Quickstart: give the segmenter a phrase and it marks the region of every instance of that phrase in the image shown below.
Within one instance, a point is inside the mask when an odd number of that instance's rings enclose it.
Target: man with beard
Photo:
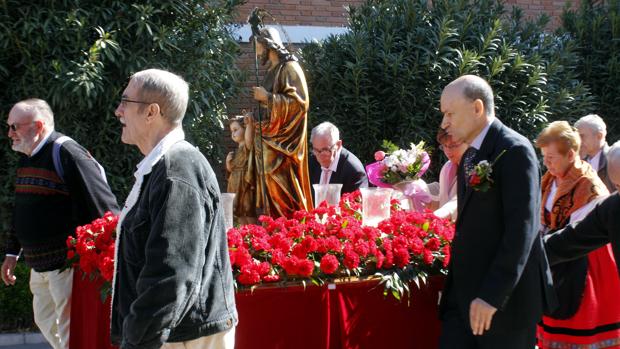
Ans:
[[[106,211],[119,211],[116,199],[107,182],[103,169],[84,147],[68,137],[55,131],[54,114],[48,102],[34,98],[20,101],[10,110],[7,121],[8,137],[12,142],[11,148],[20,154],[15,181],[15,199],[11,226],[4,250],[6,255],[1,267],[1,277],[5,285],[15,285],[16,279],[14,273],[18,257],[22,255],[27,266],[31,268],[29,285],[33,296],[33,307],[34,319],[42,334],[54,349],[69,348],[71,303],[73,279],[73,268],[65,268],[67,252],[66,239],[76,228],[104,215]]]
[[[308,152],[307,139],[307,113],[309,106],[308,91],[305,76],[296,58],[283,45],[277,29],[266,27],[259,30],[258,34],[251,39],[256,41],[256,52],[263,65],[269,65],[261,87],[253,87],[253,97],[266,109],[265,118],[259,126],[252,121],[247,125],[256,129],[255,143],[250,158],[250,168],[256,180],[258,206],[263,208],[264,213],[275,217],[288,216],[300,209],[312,209],[312,204],[307,157]]]

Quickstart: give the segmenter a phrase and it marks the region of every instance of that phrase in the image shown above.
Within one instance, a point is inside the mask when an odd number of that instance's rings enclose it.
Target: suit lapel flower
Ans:
[[[504,154],[506,150],[503,150],[492,163],[486,160],[483,160],[474,165],[472,169],[467,176],[467,182],[469,187],[476,191],[485,192],[489,190],[494,182],[492,176],[493,171],[493,167],[500,157]]]

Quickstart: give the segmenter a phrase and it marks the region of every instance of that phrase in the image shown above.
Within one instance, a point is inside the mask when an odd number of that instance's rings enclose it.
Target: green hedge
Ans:
[[[597,98],[597,105],[595,110],[606,122],[608,129],[608,141],[612,142],[620,139],[620,112],[617,108],[620,104],[620,1],[616,0],[606,1],[594,1],[583,0],[579,8],[573,10],[569,9],[565,10],[562,19],[563,25],[559,33],[568,37],[576,44],[580,62],[575,68],[579,78],[591,87],[592,92]]]
[[[310,114],[312,126],[327,119],[340,127],[345,145],[367,163],[372,161],[372,155],[385,138],[401,146],[422,140],[432,145],[440,122],[439,99],[443,86],[462,74],[475,74],[486,78],[496,92],[496,113],[503,122],[532,139],[547,121],[555,119],[574,119],[593,110],[593,99],[588,90],[571,71],[578,62],[575,48],[568,39],[543,32],[548,18],[542,17],[533,22],[524,21],[519,8],[507,15],[501,2],[490,0],[441,0],[430,3],[426,1],[368,0],[362,6],[349,10],[349,33],[331,37],[321,43],[312,43],[302,49],[303,63],[307,73],[312,100]],[[436,151],[433,160],[435,174],[441,162]]]
[[[0,285],[0,332],[9,331],[23,331],[37,328],[34,324],[32,301],[32,295],[29,288],[29,269],[23,263],[18,262],[15,272],[16,279],[16,284],[13,286]]]
[[[31,96],[47,99],[55,113],[57,130],[71,136],[86,147],[104,165],[113,190],[120,201],[124,199],[134,179],[132,175],[141,156],[135,147],[121,144],[120,138],[121,126],[113,115],[129,76],[134,72],[150,67],[163,68],[181,74],[190,84],[190,103],[184,125],[188,136],[216,167],[223,157],[223,147],[220,143],[223,121],[227,113],[225,100],[238,93],[241,74],[235,66],[239,48],[228,25],[240,0],[182,1],[131,1],[91,0],[39,1],[5,0],[0,2],[0,117],[5,121],[12,104]],[[11,208],[16,155],[10,148],[6,132],[1,132],[0,167],[0,235],[8,229]]]

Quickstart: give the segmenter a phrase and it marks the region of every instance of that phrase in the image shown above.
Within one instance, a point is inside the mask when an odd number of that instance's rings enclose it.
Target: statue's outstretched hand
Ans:
[[[253,95],[254,99],[260,102],[266,103],[268,102],[269,94],[265,88],[261,87],[253,87]]]

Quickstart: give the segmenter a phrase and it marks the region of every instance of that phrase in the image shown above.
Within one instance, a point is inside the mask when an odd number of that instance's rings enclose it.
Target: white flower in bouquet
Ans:
[[[390,185],[404,181],[418,180],[428,168],[430,161],[428,154],[424,148],[424,141],[416,145],[412,143],[409,149],[400,149],[390,142],[384,140],[384,147],[388,151],[384,152],[378,152],[374,155],[377,162],[367,166],[367,172],[369,169],[369,180],[374,184],[380,186],[378,183]]]

